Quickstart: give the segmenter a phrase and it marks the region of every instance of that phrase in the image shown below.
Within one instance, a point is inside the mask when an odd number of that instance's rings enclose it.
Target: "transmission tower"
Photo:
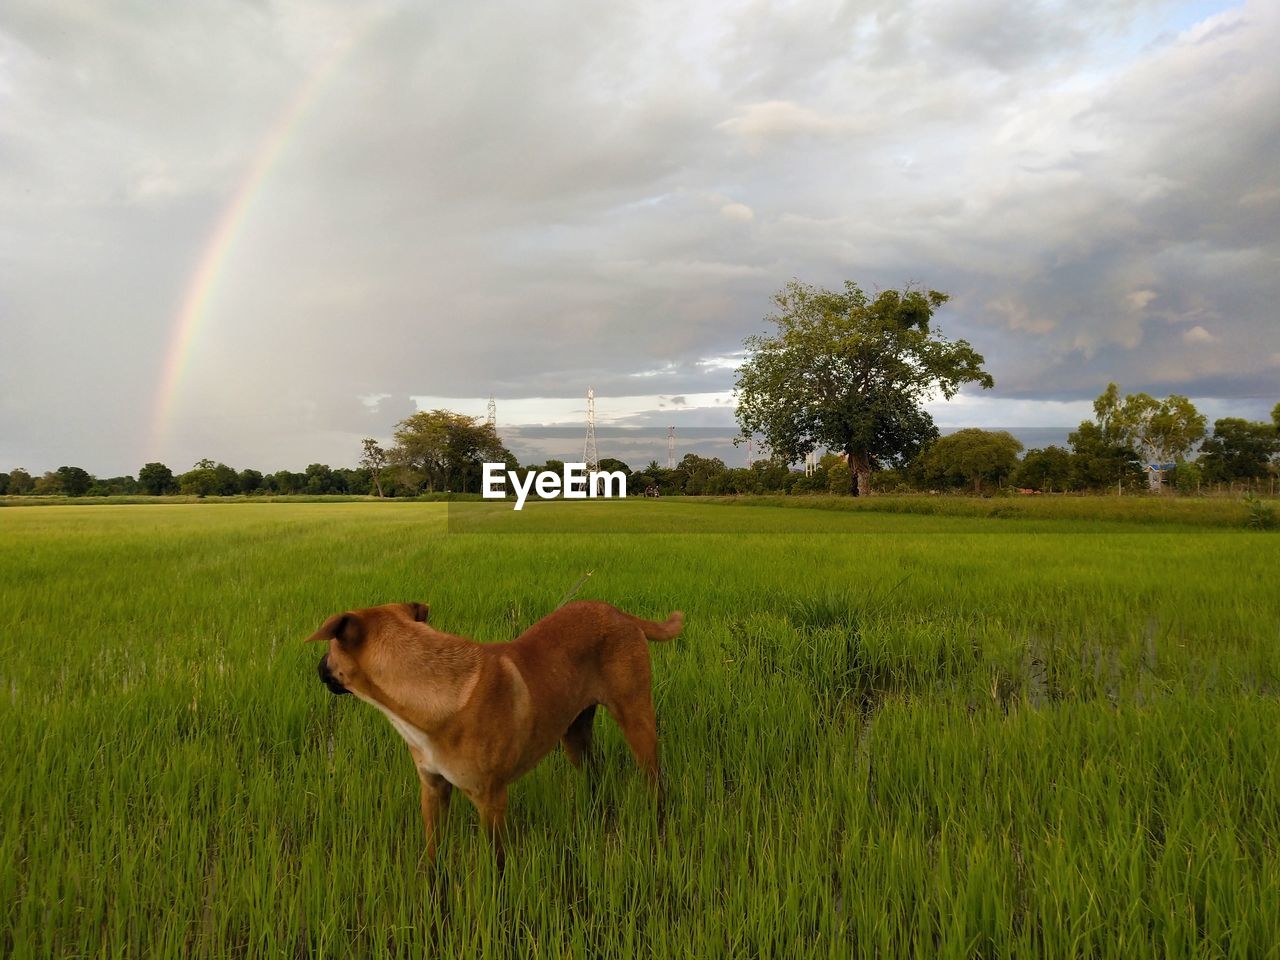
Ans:
[[[584,455],[583,459],[588,473],[599,470],[599,459],[596,436],[596,418],[594,389],[590,386],[587,392],[587,429],[584,447]]]
[[[668,456],[667,469],[671,470],[675,468],[675,426],[670,426],[668,432]]]
[[[817,466],[817,455],[816,450],[806,455],[805,462],[804,472],[806,476],[811,476],[816,472]]]
[[[496,430],[496,403],[494,395],[491,392],[487,407],[487,421],[488,425]]]
[[[746,465],[749,470],[753,466],[754,458],[754,441],[752,437],[748,436],[746,442]]]

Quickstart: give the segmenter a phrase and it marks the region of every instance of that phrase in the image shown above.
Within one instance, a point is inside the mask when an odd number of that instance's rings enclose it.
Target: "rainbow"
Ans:
[[[175,403],[196,342],[237,237],[241,233],[255,199],[261,195],[263,186],[319,94],[360,39],[367,34],[375,21],[371,18],[365,26],[356,30],[333,50],[304,81],[254,153],[252,160],[206,242],[187,286],[174,322],[165,354],[155,403],[151,434],[152,459],[159,459],[172,420]]]

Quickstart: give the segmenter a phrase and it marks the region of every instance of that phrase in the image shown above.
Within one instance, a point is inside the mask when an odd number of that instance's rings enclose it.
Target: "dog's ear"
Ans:
[[[430,612],[430,608],[428,604],[418,602],[404,603],[403,606],[409,615],[415,622],[424,623],[428,623]]]
[[[352,613],[343,613],[332,616],[313,634],[305,642],[325,641],[336,638],[342,646],[349,649],[359,645],[364,637],[364,625],[360,617]]]

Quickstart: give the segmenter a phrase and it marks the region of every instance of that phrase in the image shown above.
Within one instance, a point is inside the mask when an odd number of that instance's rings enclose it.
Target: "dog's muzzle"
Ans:
[[[328,667],[327,655],[319,661],[317,670],[320,680],[333,694],[338,695],[348,694],[351,692],[341,684],[333,675]]]

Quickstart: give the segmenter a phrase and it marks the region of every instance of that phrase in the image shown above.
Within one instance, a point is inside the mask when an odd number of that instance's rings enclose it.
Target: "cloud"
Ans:
[[[1143,310],[1158,296],[1156,292],[1148,289],[1132,291],[1125,296],[1125,300],[1133,310]]]
[[[1205,344],[1217,342],[1219,338],[1212,334],[1202,326],[1196,325],[1186,330],[1181,334],[1181,338],[1184,343],[1193,344]]]
[[[720,213],[725,217],[731,220],[735,220],[744,222],[748,222],[754,219],[754,212],[749,206],[737,202],[724,204],[720,209]]]
[[[721,122],[718,129],[755,143],[788,139],[804,135],[830,137],[855,131],[859,126],[852,118],[829,115],[787,100],[773,100],[747,105],[738,109],[734,116]]]
[[[372,393],[361,395],[357,397],[370,413],[375,413],[378,411],[382,401],[391,398],[391,394],[383,393]]]

